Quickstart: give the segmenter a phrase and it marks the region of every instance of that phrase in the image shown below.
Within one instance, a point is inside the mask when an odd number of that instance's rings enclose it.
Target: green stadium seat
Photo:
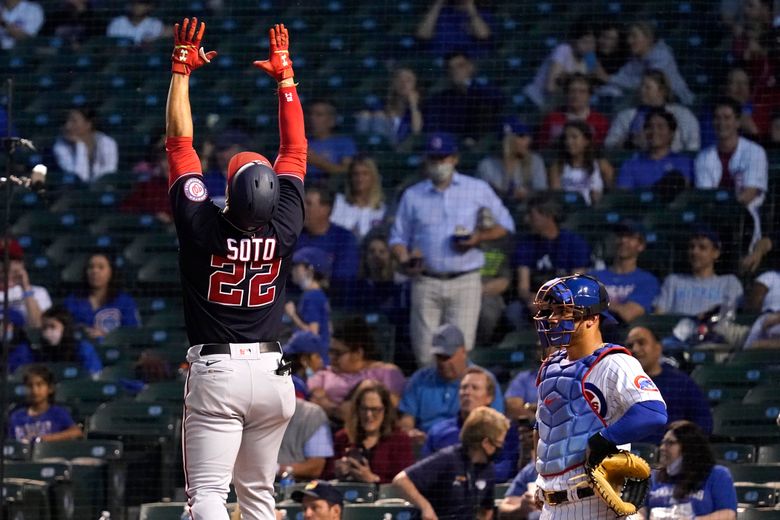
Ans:
[[[177,472],[181,470],[179,449],[181,424],[180,408],[158,403],[146,403],[131,401],[116,401],[101,405],[89,419],[87,423],[87,439],[108,439],[122,441],[124,446],[124,456],[127,463],[128,482],[133,484],[126,489],[127,504],[173,498]]]
[[[145,322],[145,326],[149,328],[166,329],[179,329],[184,330],[185,326],[184,316],[182,307],[168,311],[157,313],[149,317]]]
[[[46,483],[48,506],[53,518],[60,520],[74,520],[82,517],[76,517],[75,515],[73,470],[71,463],[63,460],[42,462],[30,461],[7,461],[5,468],[5,477],[15,479],[29,479]]]
[[[341,492],[346,502],[351,503],[373,503],[377,498],[377,487],[375,484],[358,482],[351,482],[331,481],[330,483]],[[287,490],[285,495],[290,498],[295,491],[302,490],[308,485],[308,482],[302,482],[291,485]]]
[[[21,371],[18,374],[12,374],[12,380],[9,380],[6,385],[6,395],[10,405],[18,405],[25,404],[26,402],[28,392],[26,386],[22,383]]]
[[[81,276],[87,255],[97,251],[111,248],[114,243],[112,237],[106,235],[100,236],[86,236],[86,238],[83,233],[67,234],[56,239],[46,250],[46,255],[52,265],[60,268],[65,266],[77,259],[81,261],[81,265],[77,262],[73,262],[75,272],[68,274],[68,281],[77,281]]]
[[[742,400],[743,403],[748,404],[759,404],[780,401],[780,387],[775,383],[768,383],[770,384],[760,385],[750,389]]]
[[[85,212],[91,212],[96,214],[99,212],[109,212],[118,204],[117,195],[111,191],[105,192],[75,190],[62,193],[52,204],[49,209],[53,212],[60,213],[71,211],[84,213]]]
[[[380,484],[378,489],[377,500],[400,499],[405,499],[406,497],[403,491],[392,483],[386,484]]]
[[[184,397],[184,383],[181,381],[163,381],[165,382],[149,383],[136,395],[135,400],[141,402],[157,402],[182,405]]]
[[[122,383],[131,380],[138,380],[139,377],[136,368],[136,361],[141,352],[139,351],[134,360],[126,362],[121,362],[110,366],[106,366],[97,377],[98,381],[118,383]]]
[[[60,274],[58,282],[59,282],[73,286],[80,284],[84,281],[85,267],[87,261],[90,253],[86,252],[76,253],[75,251],[72,256],[66,257],[67,261],[61,268]]]
[[[780,510],[771,508],[747,508],[740,511],[738,516],[738,520],[780,520]]]
[[[153,286],[157,288],[180,284],[179,275],[178,253],[162,253],[153,257],[148,261],[138,270],[137,283],[147,286]]]
[[[16,236],[27,234],[33,235],[37,237],[41,240],[51,240],[68,233],[75,232],[78,228],[79,221],[76,215],[72,213],[65,213],[57,214],[44,210],[34,210],[22,214],[16,222],[11,226],[11,233]]]
[[[18,461],[30,460],[32,456],[32,446],[30,443],[17,441],[12,439],[6,439],[3,445],[3,453],[7,460],[20,460]]]
[[[475,348],[469,352],[469,359],[474,363],[494,374],[498,381],[503,384],[508,382],[516,371],[529,367],[532,363],[527,353],[519,350],[511,349],[485,348]]]
[[[596,207],[601,210],[612,210],[616,211],[626,218],[640,219],[646,213],[656,208],[659,203],[657,195],[652,190],[638,190],[634,191],[614,191],[605,193]]]
[[[93,413],[101,404],[123,398],[124,393],[121,385],[114,382],[87,380],[69,380],[58,383],[56,395],[58,402],[67,404],[76,414],[78,419],[84,419]]]
[[[735,486],[738,504],[753,507],[773,507],[777,504],[778,491],[778,487],[771,485],[751,484],[743,483],[736,483]]]
[[[50,484],[42,480],[6,477],[2,484],[2,495],[4,502],[4,508],[8,518],[15,519],[30,519],[53,520],[49,497],[51,493]]]
[[[645,327],[654,332],[657,337],[661,338],[671,336],[673,329],[681,319],[685,318],[687,316],[672,314],[659,315],[651,314],[646,314],[637,318],[631,322],[631,326],[640,326]]]
[[[711,443],[711,449],[715,458],[718,463],[726,463],[730,464],[739,463],[756,463],[756,447],[752,444],[730,443]]]
[[[53,372],[56,382],[60,382],[68,380],[76,380],[89,378],[89,373],[84,370],[79,363],[59,362],[50,362],[45,365]],[[21,382],[21,376],[24,372],[26,365],[23,365],[17,369],[16,373],[20,378]]]
[[[758,441],[766,443],[780,442],[780,431],[775,422],[780,412],[780,404],[745,404],[737,402],[725,402],[717,405],[713,410],[713,437],[724,439],[733,439],[739,442],[753,442]]]
[[[658,461],[659,450],[657,446],[651,443],[631,443],[631,452],[645,459],[648,463],[652,464]]]
[[[120,237],[125,236],[132,237],[158,230],[160,226],[159,222],[151,215],[138,215],[118,213],[110,213],[102,216],[95,221],[90,227],[90,232],[95,235],[102,235],[106,234]]]
[[[762,464],[776,464],[780,463],[780,444],[775,444],[771,445],[758,446],[757,463]]]
[[[744,365],[753,365],[761,367],[766,367],[770,365],[776,365],[780,363],[780,350],[776,349],[752,349],[748,350],[740,350],[733,353],[729,359],[729,363]],[[755,320],[754,316],[744,320],[742,324],[750,326]]]
[[[180,520],[185,510],[186,502],[157,502],[155,503],[145,503],[141,505],[139,520]]]
[[[494,499],[499,500],[504,498],[511,484],[512,483],[499,483],[495,484],[494,489]]]
[[[762,383],[777,379],[776,375],[774,376],[768,371],[753,365],[742,365],[730,364],[728,365],[717,365],[699,366],[694,369],[691,376],[701,388],[708,388],[714,385],[719,385],[737,388],[745,388],[746,390]]]
[[[727,466],[732,476],[734,482],[752,482],[757,483],[778,482],[778,465],[774,464],[731,464]]]
[[[167,233],[147,233],[136,237],[123,251],[123,257],[132,264],[138,266],[142,265],[155,255],[162,253],[176,253],[178,249],[178,241],[175,234]]]
[[[411,520],[417,517],[419,510],[415,507],[411,505],[391,504],[349,504],[345,506],[342,517],[343,520],[373,520],[377,519],[390,520]]]

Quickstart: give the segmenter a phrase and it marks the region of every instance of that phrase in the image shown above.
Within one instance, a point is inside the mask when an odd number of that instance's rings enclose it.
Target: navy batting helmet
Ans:
[[[589,316],[600,315],[604,323],[616,323],[614,317],[608,312],[609,298],[606,288],[602,283],[592,276],[581,274],[577,274],[570,276],[562,277],[553,279],[543,284],[537,293],[534,301],[537,311],[534,317],[538,334],[544,346],[568,347],[579,321]]]
[[[268,160],[262,155],[252,152],[240,152],[232,157],[228,166],[228,171],[225,208],[222,213],[235,227],[244,232],[252,232],[271,221],[278,205],[279,197],[279,184],[278,179]]]

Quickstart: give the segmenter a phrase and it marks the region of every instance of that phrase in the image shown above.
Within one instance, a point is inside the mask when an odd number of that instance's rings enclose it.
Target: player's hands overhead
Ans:
[[[252,62],[254,66],[264,71],[279,82],[293,77],[292,61],[289,56],[289,38],[288,31],[283,24],[277,24],[269,30],[269,56],[268,60]]]
[[[217,55],[216,51],[205,52],[200,45],[205,31],[205,23],[201,22],[199,28],[197,18],[185,18],[181,24],[175,24],[174,31],[175,46],[172,55],[172,72],[178,74],[189,75],[194,70],[210,62]]]

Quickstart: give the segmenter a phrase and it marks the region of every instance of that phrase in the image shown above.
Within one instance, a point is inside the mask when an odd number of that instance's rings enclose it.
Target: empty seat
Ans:
[[[5,514],[12,519],[26,519],[49,520],[53,518],[51,506],[49,498],[51,493],[50,484],[42,480],[6,477],[2,483],[2,495],[4,502]]]
[[[780,405],[774,404],[745,404],[737,402],[726,402],[718,405],[713,409],[713,436],[722,438],[751,442],[755,441],[766,442],[780,442],[780,430],[777,426],[776,419],[780,411]]]
[[[758,451],[757,458],[757,462],[761,464],[780,463],[780,444],[769,445],[759,446]]]
[[[731,464],[727,466],[732,476],[734,482],[748,482],[759,483],[776,482],[779,480],[778,471],[778,465],[772,464]]]
[[[720,463],[755,463],[756,459],[755,446],[751,444],[729,443],[712,443],[711,448],[716,460]]]
[[[774,507],[777,502],[777,498],[778,490],[775,486],[769,485],[742,483],[736,483],[735,486],[738,504],[754,507]]]
[[[377,519],[388,520],[411,520],[417,517],[419,510],[415,507],[407,503],[408,504],[349,504],[345,506],[342,517],[343,520],[373,520]]]
[[[76,518],[74,505],[73,474],[72,464],[64,460],[43,462],[29,461],[7,461],[5,468],[5,477],[16,479],[26,479],[45,482],[46,486],[49,509],[52,513],[52,518],[59,520],[71,520]]]
[[[655,463],[658,459],[658,455],[659,451],[657,446],[651,443],[643,443],[631,443],[631,452],[641,457],[651,464]]]
[[[74,411],[77,419],[81,420],[94,413],[97,407],[106,402],[117,400],[123,396],[123,391],[121,386],[114,382],[86,380],[69,380],[60,382],[57,386],[57,392],[56,394],[58,402],[64,403],[71,407]]]
[[[186,502],[157,502],[155,503],[145,503],[141,505],[140,511],[139,520],[181,520],[182,516],[185,511]]]
[[[180,381],[165,381],[163,382],[149,383],[139,392],[135,399],[141,402],[155,402],[175,404],[182,404],[184,396],[184,384]]]

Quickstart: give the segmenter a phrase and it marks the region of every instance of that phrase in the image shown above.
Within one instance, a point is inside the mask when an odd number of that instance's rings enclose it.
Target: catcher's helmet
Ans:
[[[589,275],[575,274],[575,275],[557,278],[551,280],[542,285],[535,297],[534,304],[537,310],[534,318],[537,330],[543,346],[567,347],[571,341],[571,336],[576,330],[577,322],[589,316],[600,315],[604,323],[616,323],[614,317],[608,312],[609,298],[605,286],[595,278]]]
[[[243,232],[252,232],[270,221],[275,213],[279,198],[279,184],[278,179],[268,160],[261,155],[253,152],[241,152],[232,157],[228,166],[228,171],[225,206],[223,214],[231,224]]]

